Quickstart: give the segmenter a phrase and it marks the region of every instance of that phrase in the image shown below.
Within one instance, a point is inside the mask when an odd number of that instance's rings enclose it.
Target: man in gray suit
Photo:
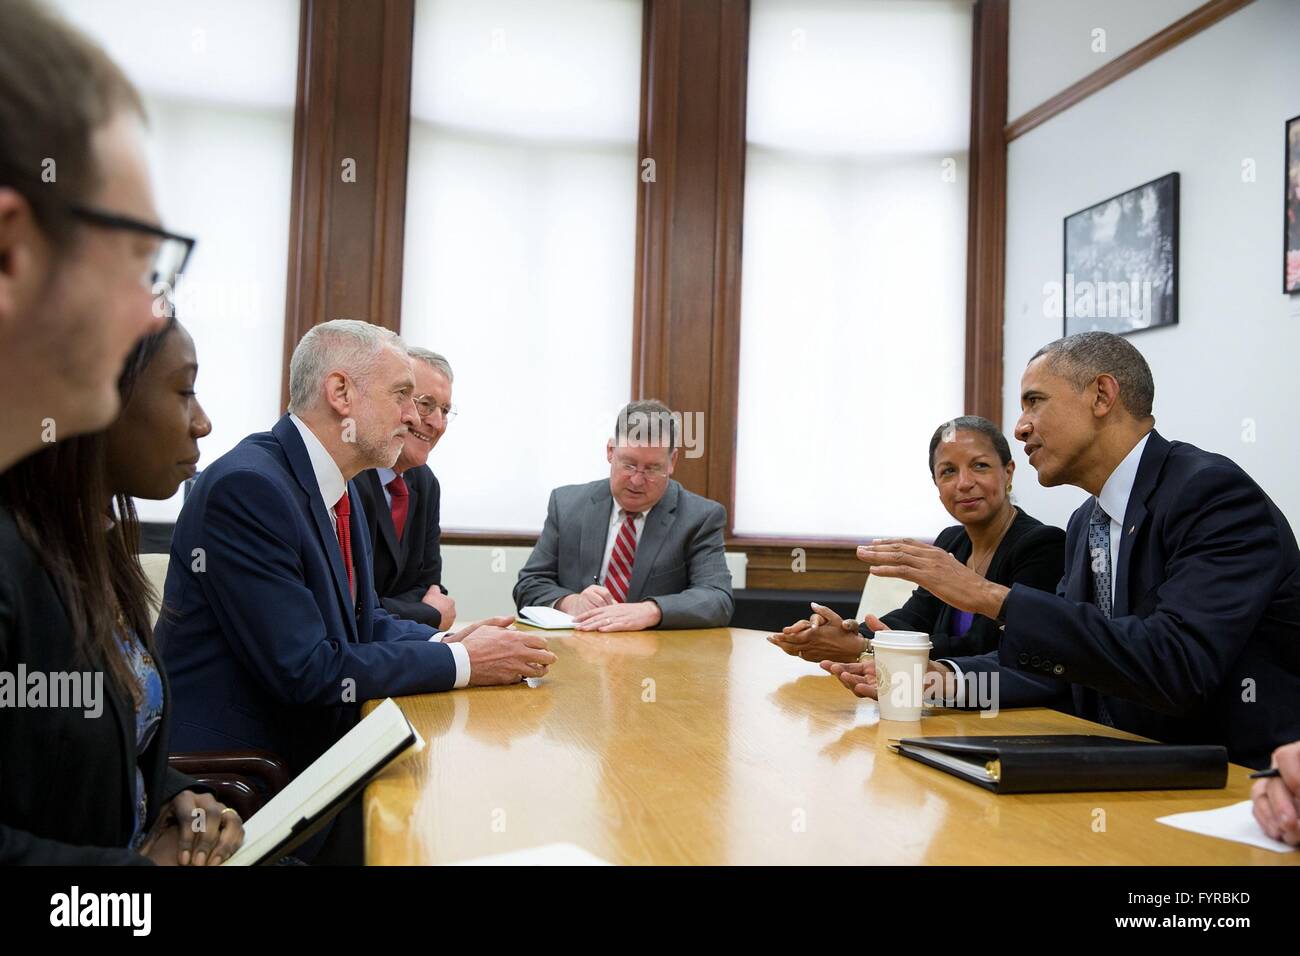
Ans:
[[[704,628],[726,626],[734,610],[730,576],[724,556],[725,509],[720,504],[687,491],[671,479],[680,441],[680,423],[666,406],[656,401],[635,401],[619,414],[614,436],[607,443],[610,478],[558,488],[551,493],[545,527],[513,590],[516,607],[551,606],[574,616],[577,631],[632,631],[650,628]]]

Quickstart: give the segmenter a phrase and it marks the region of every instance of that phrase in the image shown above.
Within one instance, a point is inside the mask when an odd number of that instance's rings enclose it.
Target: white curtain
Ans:
[[[967,0],[753,0],[750,36],[735,528],[738,533],[803,536],[931,535],[950,522],[925,471],[928,440],[937,425],[963,412],[967,196],[972,10]]]
[[[403,339],[445,354],[455,371],[453,400],[460,412],[429,460],[443,487],[443,528],[539,531],[553,486],[595,479],[607,470],[603,446],[630,391],[642,12],[638,0],[417,0],[402,313]]]
[[[212,434],[200,443],[202,469],[249,433],[269,429],[280,412],[286,278],[300,3],[290,0],[55,0],[54,7],[105,48],[144,94],[148,113],[153,180],[165,228],[199,239],[177,294],[177,316],[194,337],[200,368],[196,386],[198,397],[213,422]],[[181,494],[166,502],[136,501],[143,520],[170,521],[180,512]]]

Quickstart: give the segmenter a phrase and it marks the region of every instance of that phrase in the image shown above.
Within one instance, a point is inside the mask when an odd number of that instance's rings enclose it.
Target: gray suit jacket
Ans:
[[[663,497],[648,514],[636,551],[628,596],[629,603],[653,598],[662,611],[661,628],[708,628],[728,625],[734,609],[730,575],[724,557],[725,508],[718,503],[685,490],[672,479]],[[613,504],[608,478],[585,484],[560,487],[551,493],[545,527],[513,590],[516,607],[548,605],[569,594],[580,592],[599,578]]]

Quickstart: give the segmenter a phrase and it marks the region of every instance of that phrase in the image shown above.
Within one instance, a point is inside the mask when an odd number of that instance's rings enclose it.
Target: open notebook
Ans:
[[[243,846],[222,865],[255,865],[279,859],[319,830],[371,779],[401,755],[422,749],[425,743],[394,701],[388,697],[244,824],[245,838]]]
[[[553,608],[542,606],[531,606],[520,609],[518,616],[518,620],[535,627],[552,630],[573,629],[575,621],[571,615]]]

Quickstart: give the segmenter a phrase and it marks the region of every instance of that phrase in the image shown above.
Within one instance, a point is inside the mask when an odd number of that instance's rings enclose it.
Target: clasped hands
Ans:
[[[212,795],[185,790],[180,792],[162,809],[140,848],[140,853],[158,865],[215,866],[230,858],[243,843],[244,837],[242,822],[237,813],[230,811]]]
[[[810,617],[783,628],[782,633],[770,635],[767,640],[787,653],[811,662],[819,662],[823,669],[840,679],[841,683],[858,697],[877,699],[878,687],[875,661],[858,659],[866,647],[866,638],[861,634],[855,621],[843,618],[830,608],[814,603]],[[953,673],[949,668],[936,662],[930,662],[923,685],[928,697],[935,699],[948,699],[952,696],[949,680]],[[874,615],[867,615],[864,622],[871,632],[887,631],[889,627]]]

